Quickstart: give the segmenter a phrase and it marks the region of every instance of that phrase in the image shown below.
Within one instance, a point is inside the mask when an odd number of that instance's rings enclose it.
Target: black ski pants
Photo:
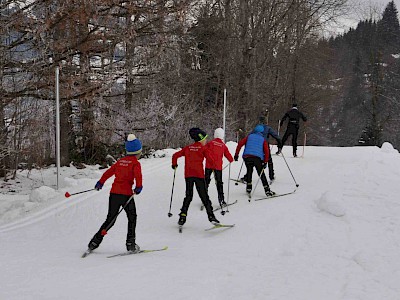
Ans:
[[[255,157],[251,156],[253,157],[247,157],[243,158],[247,169],[247,173],[246,178],[247,183],[251,183],[252,179],[253,168],[255,167],[256,170],[261,179],[264,188],[269,188],[269,185],[267,180],[265,174],[262,163],[262,161],[259,157]]]
[[[126,207],[126,203],[131,196],[111,193],[109,197],[109,204],[107,216],[105,221],[95,235],[92,240],[98,244],[102,242],[104,235],[102,234],[103,230],[109,230],[115,223],[117,215],[121,207],[124,207],[128,220],[128,225],[127,232],[126,243],[135,243],[135,232],[137,219],[136,208],[135,203],[133,198]]]
[[[268,161],[268,166],[269,178],[270,180],[274,180],[275,179],[274,170],[273,162],[271,153],[271,149],[270,152],[270,153]],[[244,176],[244,180],[247,181],[248,176],[246,173]],[[250,176],[249,178],[251,178]]]
[[[194,186],[195,185],[200,198],[207,212],[208,216],[214,215],[213,214],[213,210],[212,205],[207,192],[206,183],[204,178],[192,177],[189,177],[185,178],[186,185],[186,189],[185,196],[181,210],[181,213],[187,214],[190,204],[193,198],[193,194]]]
[[[208,169],[207,167],[205,170],[205,178],[207,190],[207,192],[211,181],[211,177],[212,173],[214,173],[214,177],[217,190],[218,194],[218,199],[220,203],[223,201],[224,201],[224,194],[222,176],[222,170]]]
[[[282,148],[289,137],[291,134],[292,138],[293,154],[297,154],[297,141],[299,129],[299,125],[297,124],[295,124],[289,123],[286,130],[284,135],[282,139]]]

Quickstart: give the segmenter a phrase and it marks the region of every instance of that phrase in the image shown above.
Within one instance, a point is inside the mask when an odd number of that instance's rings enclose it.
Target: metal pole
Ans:
[[[223,122],[224,138],[224,142],[225,140],[226,132],[225,128],[226,130],[225,126],[226,128],[226,89],[224,89],[224,102],[223,117]]]
[[[56,87],[56,156],[57,176],[57,191],[59,188],[59,184],[60,164],[60,114],[59,93],[59,67],[56,67],[55,75],[56,79],[55,85]]]

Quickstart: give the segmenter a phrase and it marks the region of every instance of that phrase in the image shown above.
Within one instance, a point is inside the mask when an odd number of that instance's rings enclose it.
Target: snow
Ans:
[[[278,193],[289,192],[296,186],[285,160],[299,186],[295,194],[266,200],[248,202],[242,183],[237,186],[228,180],[229,168],[224,171],[225,195],[229,189],[229,202],[240,200],[223,216],[217,211],[216,216],[222,223],[235,224],[234,228],[203,231],[210,226],[205,211],[200,211],[200,201],[196,193],[191,205],[183,233],[178,233],[177,224],[179,209],[184,198],[183,159],[179,159],[172,201],[172,217],[168,218],[173,179],[171,156],[176,150],[157,151],[151,159],[141,159],[144,181],[144,191],[135,198],[138,213],[137,242],[143,250],[169,246],[167,251],[134,255],[109,259],[105,257],[125,251],[126,217],[123,212],[98,249],[84,260],[80,256],[85,250],[90,239],[106,218],[111,178],[100,192],[92,191],[65,198],[63,194],[91,189],[104,171],[95,166],[77,169],[72,166],[61,170],[61,189],[56,191],[55,168],[19,172],[17,180],[0,183],[0,299],[194,299],[301,299],[398,300],[400,293],[400,219],[399,180],[400,170],[400,154],[388,142],[381,147],[300,147],[299,154],[304,153],[304,158],[293,158],[291,146],[283,147],[284,156],[273,156],[277,179],[270,188]],[[231,178],[237,178],[242,163],[241,159],[231,165]],[[217,193],[214,183],[210,186],[210,195],[215,207]],[[263,197],[262,186],[258,184],[253,197]],[[237,143],[229,142],[228,146],[233,153]],[[258,181],[255,173],[252,186]]]

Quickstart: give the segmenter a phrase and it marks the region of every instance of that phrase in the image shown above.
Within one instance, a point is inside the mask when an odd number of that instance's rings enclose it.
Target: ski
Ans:
[[[246,182],[241,180],[233,179],[229,179],[237,183],[247,184],[246,183]],[[270,186],[275,180],[276,179],[272,180],[268,180],[270,181],[268,182]],[[234,184],[237,185],[239,184]]]
[[[266,199],[270,199],[274,198],[288,195],[293,194],[297,191],[295,190],[292,191],[287,193],[280,194],[276,194],[272,196],[262,197],[264,198],[259,198],[255,199],[255,201],[266,200]]]
[[[230,206],[237,203],[237,199],[235,202],[229,203],[225,205],[222,206],[222,208],[224,208],[228,206]],[[220,210],[221,210],[221,206],[217,206],[219,207],[213,209],[213,212]],[[200,209],[202,211],[204,210],[204,206],[202,205]]]
[[[235,226],[235,224],[222,224],[216,223],[218,224],[214,224],[214,226],[209,228],[205,229],[205,231],[208,231],[220,228],[231,228]]]
[[[86,257],[93,252],[92,251],[91,249],[88,249],[82,254],[81,258],[85,258]]]
[[[238,200],[233,201],[235,202],[229,203],[227,204],[222,206],[223,209],[229,206],[236,204],[238,201]],[[220,210],[221,210],[221,206],[218,207],[212,210],[215,211],[213,212]]]
[[[161,251],[167,250],[169,248],[166,246],[160,249],[145,249],[134,252],[130,251],[125,252],[109,256],[107,256],[107,258],[111,258],[121,256],[125,256],[134,254],[147,253]]]
[[[229,179],[237,183],[239,183],[246,184],[246,182],[242,180],[239,179],[239,180],[231,178]]]

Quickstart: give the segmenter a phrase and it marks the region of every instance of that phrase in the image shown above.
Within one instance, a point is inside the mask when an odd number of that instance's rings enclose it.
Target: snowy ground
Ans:
[[[135,197],[138,213],[137,242],[144,250],[169,246],[167,251],[107,259],[107,256],[124,251],[127,220],[122,213],[98,250],[84,259],[80,258],[90,239],[104,220],[107,212],[108,195],[112,180],[108,181],[101,192],[94,191],[66,198],[64,194],[92,188],[104,170],[99,170],[97,166],[89,166],[85,169],[62,168],[62,190],[55,191],[55,169],[36,171],[19,173],[17,181],[0,182],[0,299],[173,299],[232,299],[327,300],[331,299],[394,300],[400,299],[400,198],[400,154],[388,144],[380,148],[370,147],[337,148],[321,147],[306,147],[304,158],[291,158],[291,147],[283,148],[286,160],[299,186],[295,194],[278,198],[248,203],[243,185],[236,186],[230,181],[229,201],[239,200],[226,215],[216,214],[222,223],[235,223],[235,228],[203,231],[210,226],[205,212],[200,210],[200,200],[196,194],[191,206],[183,233],[179,235],[176,223],[184,195],[183,158],[179,162],[172,205],[173,218],[168,217],[173,175],[171,167],[171,150],[162,151],[167,157],[141,160],[144,177],[144,188],[142,194]],[[273,156],[277,179],[271,188],[282,194],[295,188],[295,183],[282,157]],[[241,165],[240,161],[232,164],[231,177],[236,179]],[[215,205],[216,189],[212,184],[209,192]],[[259,183],[254,197],[263,197],[263,191]],[[224,170],[225,194],[228,187],[228,172]],[[233,153],[237,143],[228,143]]]

